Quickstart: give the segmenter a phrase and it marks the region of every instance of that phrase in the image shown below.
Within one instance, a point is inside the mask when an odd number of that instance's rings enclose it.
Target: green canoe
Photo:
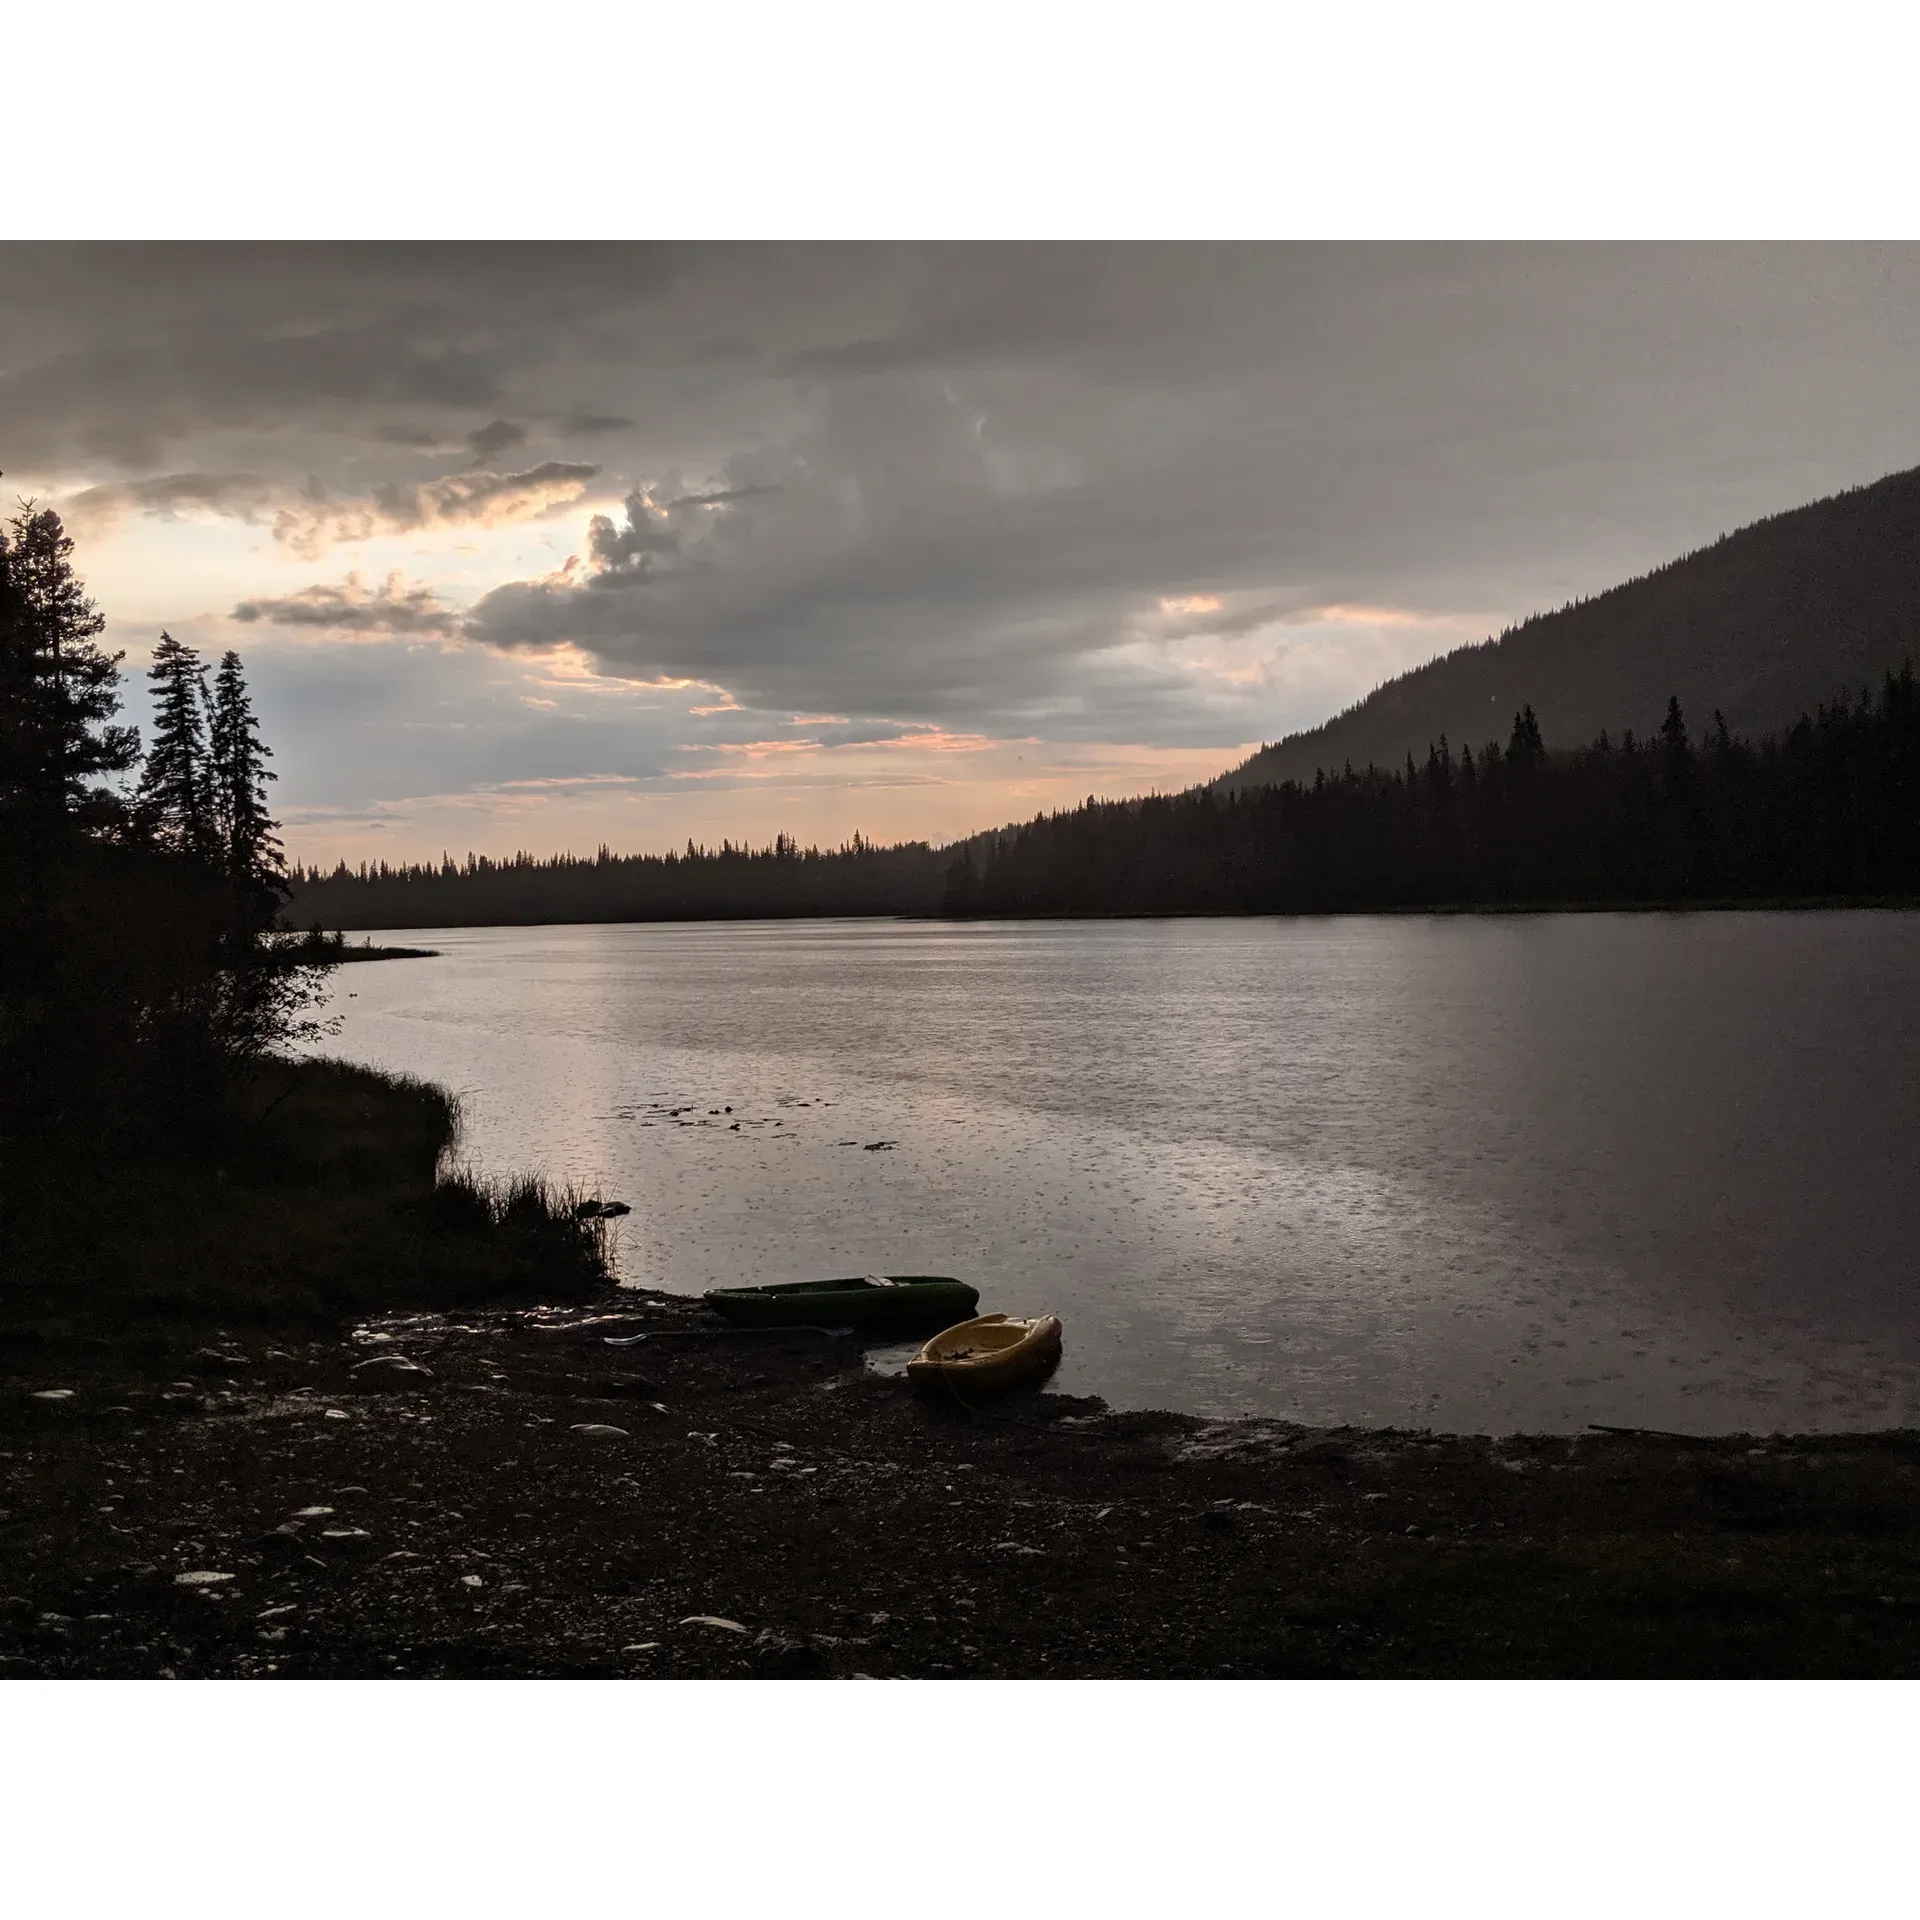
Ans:
[[[767,1327],[807,1325],[858,1327],[887,1326],[937,1326],[957,1323],[976,1314],[978,1290],[948,1276],[896,1275],[714,1289],[703,1296],[706,1304],[734,1325]]]

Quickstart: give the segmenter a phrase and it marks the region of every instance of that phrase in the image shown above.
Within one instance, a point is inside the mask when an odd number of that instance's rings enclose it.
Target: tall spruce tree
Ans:
[[[1691,750],[1687,728],[1677,694],[1669,698],[1667,712],[1660,729],[1665,762],[1666,776],[1670,788],[1676,789],[1685,784],[1691,762]]]
[[[226,650],[215,678],[209,737],[213,816],[226,870],[236,887],[272,902],[285,892],[286,872],[277,826],[267,809],[266,784],[278,777],[265,765],[272,753],[262,740],[237,652]]]
[[[96,644],[105,620],[88,598],[70,563],[73,545],[58,516],[28,502],[0,533],[0,815],[17,821],[110,826],[120,818],[119,802],[99,779],[129,769],[140,757],[137,731],[112,721],[119,708],[119,654],[108,654]]]
[[[162,631],[149,672],[154,709],[154,736],[142,773],[136,805],[141,826],[154,841],[168,850],[215,866],[220,863],[212,771],[207,742],[208,701],[205,666],[195,651]]]

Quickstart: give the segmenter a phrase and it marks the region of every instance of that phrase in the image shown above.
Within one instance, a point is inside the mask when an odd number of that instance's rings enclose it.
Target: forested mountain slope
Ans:
[[[1517,709],[1530,703],[1548,748],[1574,747],[1662,712],[1670,696],[1701,720],[1719,710],[1736,736],[1776,732],[1839,695],[1851,699],[1920,652],[1920,468],[1754,524],[1628,584],[1511,628],[1497,640],[1462,649],[1395,679],[1325,725],[1269,746],[1214,783],[1222,791],[1312,779],[1317,769],[1401,768],[1410,752],[1419,763],[1444,734],[1455,749],[1505,739]]]

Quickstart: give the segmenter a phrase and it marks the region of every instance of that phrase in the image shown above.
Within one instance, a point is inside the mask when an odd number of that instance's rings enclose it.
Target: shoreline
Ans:
[[[401,959],[441,957],[440,951],[435,949],[397,945],[374,946],[369,940],[357,947],[347,942],[338,949],[329,949],[326,958],[326,965],[337,965]]]
[[[1046,1391],[971,1410],[924,1399],[865,1365],[863,1342],[794,1333],[730,1338],[687,1298],[611,1287],[586,1304],[388,1316],[341,1333],[208,1332],[132,1350],[82,1342],[8,1351],[0,1384],[0,1675],[822,1677],[1909,1674],[1920,1671],[1920,1433],[1707,1439],[1640,1433],[1482,1438],[1133,1412]]]
[[[652,916],[624,919],[441,921],[347,929],[353,932],[445,933],[454,931],[564,927],[775,925],[808,923],[905,923],[934,926],[976,926],[1079,923],[1092,924],[1180,921],[1335,920],[1362,918],[1524,917],[1683,914],[1920,912],[1920,896],[1802,897],[1527,903],[1476,903],[1261,912],[1220,912],[1072,914],[921,915],[905,913]],[[401,947],[366,950],[347,947],[345,960],[441,956],[438,950]]]

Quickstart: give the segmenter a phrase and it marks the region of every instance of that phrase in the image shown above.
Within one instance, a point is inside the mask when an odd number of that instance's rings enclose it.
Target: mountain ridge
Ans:
[[[1758,735],[1783,728],[1835,696],[1851,697],[1920,652],[1920,466],[1751,523],[1613,588],[1523,620],[1491,640],[1464,646],[1394,678],[1325,723],[1270,744],[1209,784],[1218,792],[1272,785],[1371,764],[1393,769],[1446,736],[1456,748],[1505,738],[1515,711],[1530,704],[1549,748],[1584,745],[1602,731],[1643,725],[1676,694],[1689,717],[1703,723],[1720,711],[1733,733]]]

